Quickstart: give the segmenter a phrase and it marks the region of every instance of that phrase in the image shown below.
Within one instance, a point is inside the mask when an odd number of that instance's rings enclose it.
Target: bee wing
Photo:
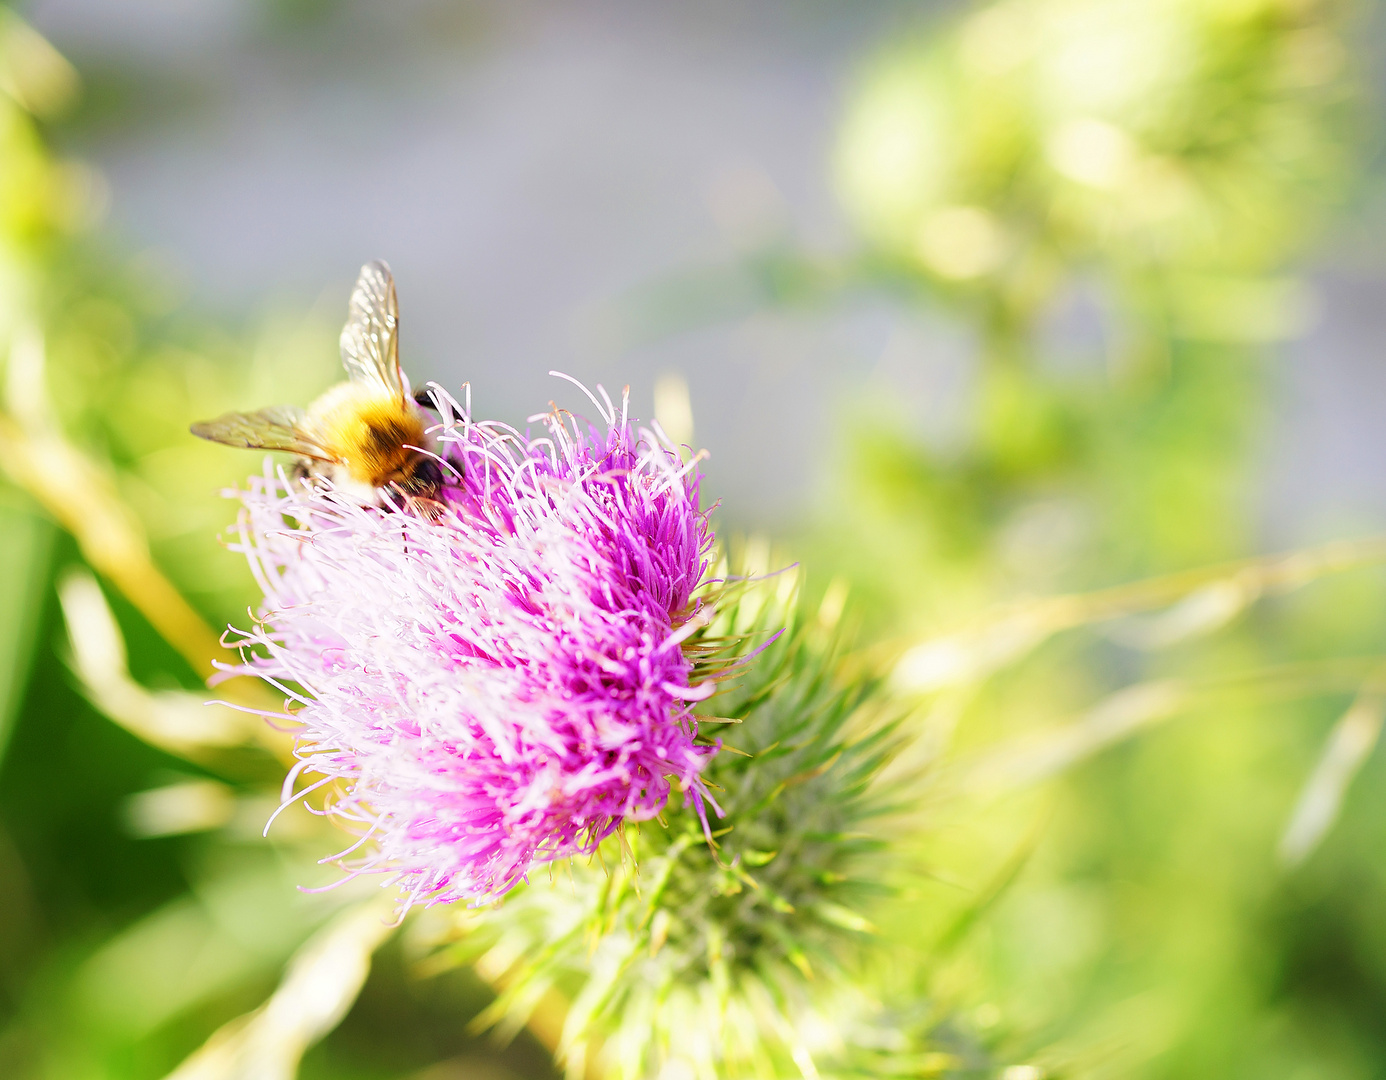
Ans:
[[[340,337],[340,346],[343,363],[351,381],[377,388],[402,401],[405,397],[398,355],[398,312],[396,291],[391,271],[385,262],[377,260],[363,266],[350,300],[349,317]]]
[[[248,413],[229,413],[213,420],[196,423],[191,426],[191,433],[207,440],[243,448],[280,450],[321,461],[334,461],[333,456],[302,430],[306,416],[303,410],[293,406],[275,406]]]

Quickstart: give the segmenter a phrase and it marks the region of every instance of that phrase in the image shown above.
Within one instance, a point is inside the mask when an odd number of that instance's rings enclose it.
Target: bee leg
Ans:
[[[441,471],[434,460],[425,458],[421,461],[415,474],[414,483],[408,488],[395,484],[395,489],[403,498],[405,507],[421,519],[433,523],[439,522],[447,511],[447,505],[437,497],[441,486],[442,476]]]
[[[420,518],[435,524],[440,521],[448,509],[445,503],[436,499],[420,496],[416,496],[409,499],[410,506]]]
[[[413,399],[417,405],[435,412],[439,411],[434,401],[428,388],[422,388],[414,392]]]
[[[431,457],[421,455],[416,462],[411,480],[411,493],[422,496],[431,496],[436,494],[444,482],[444,474],[441,466],[438,461]]]

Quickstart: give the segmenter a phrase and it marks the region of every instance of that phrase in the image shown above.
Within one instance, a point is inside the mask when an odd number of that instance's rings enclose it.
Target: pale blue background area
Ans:
[[[799,516],[811,500],[842,404],[863,388],[878,390],[925,438],[944,444],[959,438],[968,390],[968,336],[944,319],[880,300],[850,300],[829,311],[747,311],[744,286],[722,269],[769,236],[790,235],[811,251],[847,251],[851,235],[830,191],[828,158],[841,95],[862,53],[899,23],[906,4],[802,0],[531,0],[260,3],[230,0],[39,0],[29,16],[81,68],[133,84],[138,109],[78,135],[74,148],[100,166],[112,190],[109,223],[132,251],[154,250],[178,267],[195,302],[232,315],[318,303],[342,308],[357,266],[367,258],[386,257],[399,277],[406,363],[416,380],[472,381],[477,413],[515,421],[565,392],[544,373],[554,367],[615,390],[629,380],[642,413],[657,373],[678,370],[690,381],[699,442],[711,449],[710,485],[736,521],[776,527]],[[1305,340],[1283,350],[1276,418],[1264,437],[1263,547],[1386,526],[1386,284],[1369,197],[1349,251],[1316,254],[1320,318]],[[642,327],[632,314],[649,309],[649,283],[691,273],[682,326]],[[1098,332],[1080,305],[1058,328],[1080,348]]]

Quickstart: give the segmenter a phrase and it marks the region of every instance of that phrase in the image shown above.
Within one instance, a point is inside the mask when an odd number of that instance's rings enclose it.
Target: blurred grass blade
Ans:
[[[227,785],[211,780],[192,780],[139,792],[127,798],[124,809],[125,822],[131,835],[144,838],[178,835],[215,829],[228,823],[234,815],[236,804],[233,791]]]
[[[1111,638],[1131,647],[1148,650],[1162,649],[1195,637],[1214,632],[1230,622],[1257,598],[1258,591],[1237,577],[1210,583],[1193,591],[1162,612],[1142,618],[1133,616],[1115,623],[1107,632]]]
[[[13,482],[31,494],[78,542],[86,561],[115,584],[156,630],[203,678],[215,674],[214,660],[236,663],[238,655],[223,646],[216,634],[153,563],[142,526],[117,493],[111,471],[72,445],[58,428],[46,390],[44,341],[38,331],[32,327],[16,332],[10,349],[5,384],[5,412],[0,414],[0,466]]]
[[[1375,673],[1331,731],[1319,760],[1301,792],[1279,845],[1281,863],[1289,868],[1297,867],[1314,851],[1336,820],[1347,788],[1378,740],[1386,712],[1386,668]]]
[[[339,1023],[356,999],[369,971],[371,956],[398,925],[390,918],[390,904],[380,900],[373,900],[346,911],[306,943],[294,956],[278,989],[262,1007],[221,1027],[209,1040],[170,1075],[167,1080],[294,1080],[303,1053]]]
[[[953,917],[936,940],[931,950],[931,956],[935,962],[949,955],[968,935],[986,913],[994,908],[1018,880],[1042,838],[1052,815],[1051,807],[1035,818],[1027,834],[966,906]]]
[[[62,576],[58,589],[72,651],[72,665],[90,702],[102,713],[144,741],[181,756],[197,758],[205,751],[252,743],[274,732],[257,717],[220,704],[208,704],[202,695],[180,691],[149,691],[132,679],[128,671],[125,646],[121,631],[94,577],[84,570],[71,569]]]
[[[1376,537],[1355,541],[1342,541],[1294,552],[1176,573],[1089,593],[1059,595],[1011,606],[960,632],[925,640],[905,650],[896,661],[891,675],[894,686],[903,692],[926,693],[982,679],[1020,659],[1055,634],[1080,626],[1124,618],[1167,607],[1172,609],[1148,625],[1116,635],[1143,647],[1160,647],[1217,629],[1257,599],[1302,587],[1323,576],[1386,561],[1386,538]]]
[[[7,744],[12,720],[18,708],[27,683],[41,612],[53,531],[48,523],[35,515],[8,506],[0,508],[0,760]]]
[[[1030,610],[1014,611],[982,627],[956,635],[928,640],[908,649],[892,670],[892,681],[899,691],[925,693],[980,680],[1024,656],[1053,634],[1075,624],[1072,605],[1057,602],[1065,598],[1055,598],[1055,602],[1041,604]]]
[[[1039,782],[1065,770],[1078,762],[1156,722],[1169,718],[1187,706],[1191,699],[1187,686],[1171,681],[1157,681],[1128,687],[1106,698],[1078,721],[1016,740],[1012,745],[989,755],[967,772],[963,784],[964,789],[984,791],[1004,791]]]
[[[1044,780],[1155,724],[1166,720],[1227,691],[1255,692],[1261,699],[1357,689],[1364,675],[1364,660],[1352,659],[1276,666],[1201,680],[1158,680],[1130,685],[1104,699],[1077,721],[1021,736],[961,770],[961,789],[977,792],[1003,792]],[[1378,658],[1366,662],[1368,672],[1379,663]]]

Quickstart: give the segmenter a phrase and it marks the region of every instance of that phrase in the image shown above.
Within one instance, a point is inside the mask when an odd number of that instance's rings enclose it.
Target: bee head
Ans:
[[[397,481],[398,488],[406,495],[414,498],[435,499],[443,483],[444,477],[442,468],[435,458],[422,454],[417,454],[407,475]]]

